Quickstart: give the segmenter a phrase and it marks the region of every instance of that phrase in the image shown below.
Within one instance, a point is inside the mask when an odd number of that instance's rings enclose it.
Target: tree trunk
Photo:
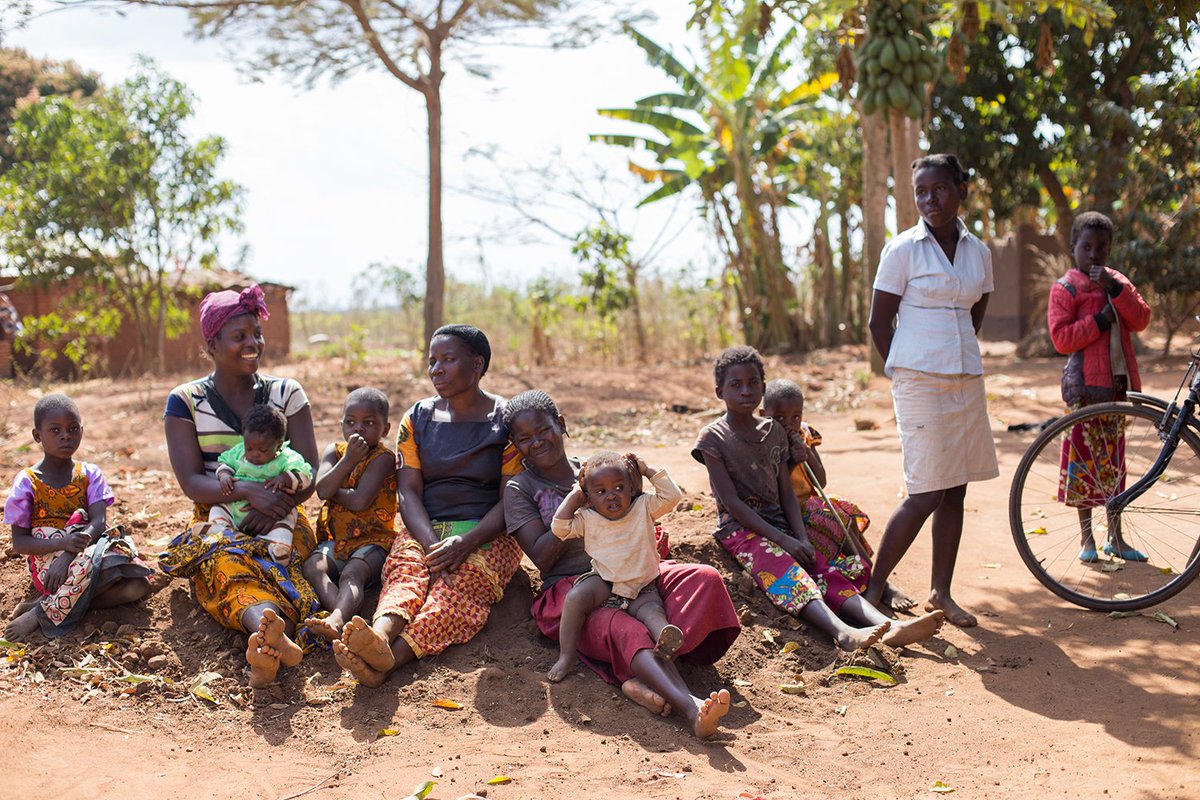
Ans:
[[[830,232],[831,220],[827,208],[827,203],[822,197],[821,202],[822,209],[814,228],[816,245],[815,254],[820,269],[822,289],[819,302],[821,306],[820,326],[822,345],[828,347],[835,343],[839,318],[837,311],[837,286],[832,248],[832,240]]]
[[[887,200],[888,154],[887,123],[882,114],[878,112],[868,116],[861,115],[863,138],[863,223],[864,233],[862,307],[869,314],[872,287],[887,234],[885,223]],[[883,374],[883,361],[874,347],[869,346],[871,370],[876,374]]]
[[[860,329],[856,305],[856,293],[854,289],[856,282],[855,265],[850,246],[850,229],[848,188],[844,186],[839,191],[835,212],[838,216],[839,226],[840,294],[840,317],[845,328],[835,343],[839,344],[857,338]]]
[[[911,165],[918,151],[911,135],[912,131],[907,117],[901,110],[891,109],[889,113],[889,124],[891,140],[893,186],[898,231],[906,230],[916,224],[918,216],[911,185]]]
[[[639,364],[646,364],[648,358],[645,328],[640,307],[640,297],[638,281],[638,274],[640,265],[634,262],[625,263],[626,277],[630,293],[630,307],[633,319],[637,349],[637,360]]]
[[[440,65],[440,43],[431,43],[430,50],[431,66],[425,93],[428,121],[429,208],[428,213],[428,249],[424,306],[424,344],[427,348],[433,333],[443,324],[445,279],[443,257],[442,204],[442,168],[441,161],[442,125],[440,87],[442,76]]]

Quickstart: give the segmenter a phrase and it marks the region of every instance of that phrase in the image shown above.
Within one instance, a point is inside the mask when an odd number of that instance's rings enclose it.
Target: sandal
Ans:
[[[1078,558],[1081,563],[1094,563],[1099,561],[1099,555],[1094,547],[1086,547],[1080,550]]]
[[[1103,553],[1111,557],[1116,557],[1126,561],[1141,562],[1146,562],[1149,560],[1147,555],[1138,550],[1133,548],[1121,549],[1119,550],[1113,547],[1112,542],[1104,544]]]
[[[661,630],[656,642],[655,649],[656,655],[665,660],[672,660],[683,644],[683,633],[679,627],[669,624]]]

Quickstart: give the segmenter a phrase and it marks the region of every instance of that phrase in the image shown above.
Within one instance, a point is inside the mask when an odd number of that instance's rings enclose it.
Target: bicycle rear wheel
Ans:
[[[1148,472],[1164,446],[1159,433],[1161,410],[1117,402],[1085,407],[1055,421],[1036,438],[1017,467],[1010,494],[1010,523],[1015,543],[1024,562],[1041,583],[1063,599],[1089,609],[1115,611],[1142,609],[1168,599],[1187,586],[1200,569],[1200,439],[1188,428],[1162,477],[1118,516],[1110,519],[1103,505]],[[1083,546],[1082,519],[1089,516],[1098,560],[1089,563],[1081,560]],[[1112,554],[1103,552],[1106,542],[1112,545]]]

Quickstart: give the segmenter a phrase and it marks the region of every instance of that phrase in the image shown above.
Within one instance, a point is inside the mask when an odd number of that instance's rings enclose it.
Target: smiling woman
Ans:
[[[304,559],[315,546],[315,535],[301,505],[313,488],[291,493],[266,489],[262,483],[237,480],[230,495],[224,494],[216,475],[219,455],[241,441],[242,419],[253,405],[269,405],[284,413],[290,443],[315,472],[317,451],[309,402],[297,381],[257,374],[264,346],[260,321],[269,315],[258,285],[239,292],[230,290],[208,294],[201,303],[201,327],[214,370],[209,376],[176,387],[168,397],[163,420],[171,466],[183,492],[195,503],[191,526],[172,541],[158,563],[168,575],[190,579],[199,604],[223,626],[250,634],[246,653],[252,687],[273,683],[280,665],[293,666],[302,658],[303,648],[316,640],[297,633],[296,623],[320,609],[315,594],[301,572]],[[293,538],[294,556],[285,567],[271,560],[266,540],[257,538],[294,510],[297,516]],[[206,523],[211,505],[243,499],[251,507],[238,531],[216,528]]]

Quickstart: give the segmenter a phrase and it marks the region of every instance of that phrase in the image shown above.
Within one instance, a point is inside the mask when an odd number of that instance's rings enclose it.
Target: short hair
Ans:
[[[265,404],[253,405],[242,420],[243,435],[247,433],[254,433],[267,434],[280,441],[286,437],[287,421],[283,412],[273,406]]]
[[[78,419],[82,418],[77,405],[70,397],[62,393],[53,393],[41,397],[35,404],[33,411],[33,423],[35,428],[40,428],[47,414],[60,411],[73,414]]]
[[[1112,221],[1108,216],[1096,211],[1087,211],[1076,216],[1073,222],[1070,235],[1070,248],[1074,247],[1078,239],[1085,230],[1097,230],[1106,232],[1111,243],[1114,229]]]
[[[390,407],[387,395],[382,391],[373,387],[360,387],[350,392],[344,401],[343,412],[353,405],[366,405],[379,412],[384,419],[388,418]]]
[[[545,391],[536,389],[523,392],[509,399],[505,404],[503,412],[503,421],[506,428],[511,428],[513,422],[519,415],[528,411],[538,411],[556,419],[561,415],[559,410],[553,399]]]
[[[803,402],[804,396],[801,387],[793,381],[786,379],[775,379],[766,384],[762,404],[764,408],[788,401]]]
[[[585,461],[579,470],[578,481],[580,486],[586,491],[586,482],[590,475],[603,468],[614,467],[625,472],[632,484],[636,484],[636,472],[627,457],[614,451],[601,451],[594,454]]]
[[[963,166],[956,155],[945,153],[924,156],[913,161],[911,167],[913,175],[921,169],[930,168],[943,168],[950,172],[956,185],[970,181],[970,173]]]
[[[481,375],[486,374],[491,358],[491,346],[486,336],[479,328],[466,324],[448,324],[437,329],[430,338],[430,342],[440,336],[452,336],[458,338],[470,349],[472,353],[483,358],[483,364]]]
[[[719,388],[723,383],[728,369],[738,364],[751,364],[757,368],[760,377],[765,383],[765,368],[761,357],[755,348],[748,346],[733,346],[719,354],[714,364],[714,376],[716,384]]]

